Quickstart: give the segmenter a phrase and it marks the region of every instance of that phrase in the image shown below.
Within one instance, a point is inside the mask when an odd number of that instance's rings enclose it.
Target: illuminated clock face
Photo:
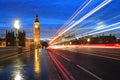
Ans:
[[[35,25],[35,28],[38,28],[38,25]]]

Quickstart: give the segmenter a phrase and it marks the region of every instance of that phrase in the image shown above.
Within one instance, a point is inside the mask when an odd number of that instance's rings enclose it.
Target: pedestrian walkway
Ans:
[[[41,74],[42,78],[41,76],[42,79],[40,80],[48,80],[48,75],[47,62],[47,56],[46,55],[47,53],[45,49],[42,49],[41,54],[41,59],[42,57],[41,64],[42,76]]]
[[[49,56],[47,50],[46,49],[42,49],[41,54],[42,52],[42,58],[41,62],[42,66],[42,80],[61,80],[59,74],[59,73],[55,65]]]

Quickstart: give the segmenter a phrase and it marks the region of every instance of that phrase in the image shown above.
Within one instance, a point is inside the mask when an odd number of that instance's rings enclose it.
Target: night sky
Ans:
[[[21,25],[21,29],[23,29],[27,32],[27,36],[28,38],[32,38],[33,36],[32,30],[33,26],[33,24],[35,17],[35,16],[37,12],[39,16],[39,20],[41,25],[41,38],[43,39],[47,38],[51,38],[55,33],[66,21],[84,2],[86,0],[0,0],[0,29],[2,34],[4,29],[13,29],[13,23],[16,18],[20,20]],[[92,16],[89,17],[92,18],[88,20],[91,21],[89,20],[93,21],[96,20],[96,17],[104,21],[101,22],[104,22],[106,24],[114,23],[116,22],[120,22],[120,1],[118,0],[113,0],[112,2],[105,7],[105,9],[102,9],[98,12]],[[80,13],[79,16],[82,16],[89,11],[89,8],[92,8],[102,1],[104,0],[93,0],[93,2],[85,9],[86,11]],[[106,19],[101,18],[107,15],[109,15],[109,17],[106,17],[108,21],[106,23]],[[83,24],[89,21],[87,20],[83,22]],[[76,19],[81,17],[78,17],[74,20],[78,20]],[[114,19],[110,19],[113,18],[115,18]],[[116,18],[113,17],[118,17]]]

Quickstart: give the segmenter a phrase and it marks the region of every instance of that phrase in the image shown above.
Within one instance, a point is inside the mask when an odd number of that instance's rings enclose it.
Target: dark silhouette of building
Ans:
[[[6,31],[6,46],[14,46],[15,45],[14,41],[15,43],[14,35],[14,31],[10,30],[12,31]]]
[[[117,39],[117,43],[120,43],[120,39]]]
[[[15,46],[16,42],[16,38],[14,32],[15,31],[9,30],[11,31],[6,31],[6,46]],[[19,31],[18,36],[19,42],[19,46],[25,46],[25,41],[26,35],[25,31],[21,32],[22,31]]]
[[[117,38],[115,36],[110,34],[111,35],[106,35],[98,36],[94,37],[96,36],[92,37],[94,36],[89,36],[77,39],[71,40],[72,41],[67,41],[59,43],[59,44],[63,44],[67,45],[72,44],[109,44],[120,43],[120,38],[118,41]],[[91,41],[87,41],[88,37],[90,40]]]
[[[23,32],[19,32],[18,36],[19,42],[19,46],[25,46],[25,40],[26,34],[24,30]]]
[[[48,47],[48,43],[44,41],[41,41],[42,48],[47,47]]]
[[[92,36],[91,41],[90,43],[95,44],[103,44],[116,43],[117,40],[115,36],[110,34],[111,35],[105,36],[104,35],[102,36],[93,37]]]

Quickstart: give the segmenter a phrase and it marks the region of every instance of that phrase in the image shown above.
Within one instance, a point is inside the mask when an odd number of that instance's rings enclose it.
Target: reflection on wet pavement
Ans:
[[[14,58],[4,61],[0,61],[0,80],[40,80],[41,76],[41,57],[40,55],[41,49],[35,49],[34,52],[30,52],[20,53],[22,54],[18,56],[13,59]]]
[[[17,80],[24,80],[24,76],[23,73],[24,75],[23,70],[24,72],[23,67],[26,65],[23,65],[22,61],[19,59],[17,59],[13,62],[16,64],[13,64],[13,69],[10,76],[11,76],[12,79]]]
[[[42,51],[39,49],[35,49],[35,54],[34,58],[35,56],[34,63],[34,68],[35,76],[36,80],[40,79],[41,67],[40,62],[41,64],[40,52]]]

